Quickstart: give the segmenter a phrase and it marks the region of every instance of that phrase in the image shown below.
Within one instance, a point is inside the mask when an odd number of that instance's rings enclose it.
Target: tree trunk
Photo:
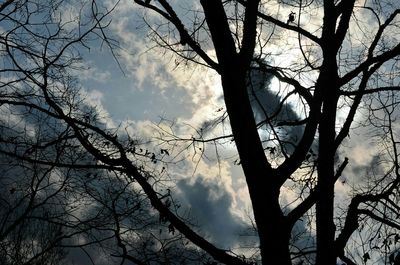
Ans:
[[[336,73],[336,67],[332,66],[334,68],[327,67],[327,69],[321,71],[320,80],[318,89],[323,90],[323,104],[319,129],[319,153],[317,169],[318,173],[318,198],[316,204],[316,217],[317,239],[317,250],[316,265],[336,265],[336,253],[333,251],[335,235],[334,214],[334,194],[335,176],[334,162],[336,152],[334,143],[335,137],[336,108],[337,104],[337,89],[335,85],[337,79],[329,73]]]
[[[242,46],[240,52],[237,52],[223,5],[221,0],[201,0],[207,23],[211,34],[219,65],[218,71],[221,76],[225,102],[234,138],[248,187],[260,240],[260,247],[263,264],[276,265],[291,265],[288,243],[289,243],[290,232],[286,225],[286,221],[279,204],[279,180],[274,176],[272,168],[267,160],[258,132],[248,95],[247,84],[247,76],[254,52],[257,18],[256,14],[260,0],[250,1],[246,7]]]
[[[285,217],[282,213],[279,202],[279,194],[274,194],[270,191],[266,192],[259,192],[256,194],[253,193],[252,200],[254,209],[259,208],[263,210],[256,215],[256,210],[254,210],[260,241],[260,248],[262,260],[262,264],[269,265],[291,265],[291,258],[289,250],[290,231],[287,226]]]
[[[253,208],[255,220],[257,227],[260,240],[260,248],[263,264],[276,265],[291,265],[289,247],[290,231],[287,226],[285,217],[281,210],[279,202],[279,187],[277,179],[274,175],[272,169],[267,160],[258,133],[253,113],[247,93],[246,80],[246,70],[235,64],[236,67],[231,68],[222,75],[222,81],[224,92],[224,97],[230,120],[232,130],[246,179]]]

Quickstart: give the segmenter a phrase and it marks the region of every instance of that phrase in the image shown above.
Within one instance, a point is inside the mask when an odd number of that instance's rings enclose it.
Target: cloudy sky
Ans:
[[[151,138],[156,135],[156,126],[165,126],[159,122],[164,120],[173,121],[178,125],[173,129],[179,136],[189,139],[195,134],[193,128],[218,118],[224,113],[221,90],[218,76],[211,70],[193,64],[188,67],[184,65],[178,65],[174,55],[159,48],[154,48],[154,43],[147,37],[148,29],[143,22],[143,15],[148,19],[153,19],[151,12],[144,12],[130,1],[121,1],[112,13],[112,22],[108,29],[109,36],[119,41],[121,48],[115,49],[118,63],[107,47],[101,47],[97,42],[90,50],[83,53],[83,66],[86,70],[79,73],[81,85],[87,95],[86,100],[98,107],[106,117],[110,127],[129,124],[129,131],[133,134]],[[177,161],[184,159],[184,161],[168,168],[176,184],[175,193],[182,206],[189,209],[196,223],[204,230],[203,234],[223,248],[237,247],[234,242],[244,239],[243,234],[249,234],[249,214],[251,210],[245,185],[240,166],[233,164],[237,158],[233,144],[229,140],[227,145],[218,147],[218,155],[229,160],[217,161],[216,150],[212,144],[206,146],[205,152],[207,159],[202,160],[199,155],[193,155],[192,150],[185,151],[173,159]],[[63,15],[67,19],[74,16],[75,8],[70,6]],[[79,253],[73,252],[71,259],[79,264],[82,257]],[[211,137],[225,129],[221,127],[211,132],[206,136]],[[255,242],[255,238],[251,237],[245,241]],[[112,6],[115,1],[103,1]],[[230,129],[225,125],[226,134]]]
[[[95,42],[90,44],[90,50],[82,50],[82,70],[76,73],[86,97],[87,102],[100,109],[109,127],[127,128],[130,133],[149,139],[158,136],[161,129],[189,140],[197,135],[196,129],[203,127],[205,136],[209,138],[223,134],[229,134],[229,127],[226,123],[216,127],[212,127],[213,121],[218,120],[225,112],[219,78],[214,71],[201,66],[192,64],[186,65],[171,53],[159,48],[149,37],[149,30],[142,18],[151,23],[157,23],[159,18],[151,12],[144,11],[129,0],[121,0],[110,15],[111,22],[107,29],[110,38],[118,41],[120,47],[114,49],[116,58],[103,43]],[[176,197],[191,213],[206,235],[221,248],[238,247],[233,243],[243,239],[243,235],[249,233],[251,210],[246,186],[232,141],[228,140],[222,145],[211,144],[191,146],[187,149],[185,144],[180,144],[170,151],[173,161],[181,161],[168,167],[169,173],[175,185],[174,190]],[[344,177],[348,182],[368,167],[375,157],[374,142],[365,141],[362,137],[363,130],[351,135],[352,142],[346,143],[345,155],[351,157],[352,169],[345,172]],[[297,61],[300,51],[295,49],[285,50],[298,43],[297,34],[288,33],[286,40],[272,42],[269,48],[272,54],[280,55],[274,59],[273,64],[285,67]],[[321,17],[320,9],[315,9],[303,15],[302,20],[307,29],[318,34]],[[285,88],[273,79],[268,82],[270,90],[259,96],[260,100],[275,105],[279,100],[278,91]],[[183,17],[189,17],[191,13],[184,11],[199,5],[198,1],[175,0],[171,2],[183,8],[178,11]],[[288,14],[292,11],[290,7],[284,8],[275,5],[268,10],[284,22]],[[74,20],[78,13],[75,5],[66,5],[60,15],[66,20]],[[295,197],[289,190],[283,189],[282,194],[282,202],[290,204]],[[294,101],[286,115],[296,117],[297,106]],[[341,181],[337,187],[343,194],[351,189]],[[312,84],[313,72],[302,80],[306,86]],[[73,252],[71,257],[76,263],[81,262],[79,253]],[[117,1],[103,0],[103,4],[111,8]],[[316,54],[310,49],[310,60],[318,60]],[[301,130],[289,132],[293,136],[300,134]],[[365,23],[374,23],[366,16]]]
[[[87,70],[79,74],[82,85],[87,94],[87,100],[102,109],[104,114],[108,116],[110,125],[128,124],[133,132],[151,137],[156,132],[152,129],[163,119],[175,120],[177,125],[176,132],[183,137],[190,139],[195,132],[192,127],[198,127],[205,122],[219,117],[224,110],[218,76],[211,70],[191,64],[187,67],[177,61],[174,55],[156,47],[154,42],[148,38],[148,28],[143,22],[143,17],[150,22],[158,21],[158,17],[151,12],[144,11],[131,2],[122,0],[111,14],[112,22],[108,29],[110,37],[119,41],[121,48],[116,50],[118,64],[107,48],[96,43],[92,49],[84,53],[83,65]],[[234,241],[233,237],[241,232],[249,221],[247,214],[250,208],[247,192],[240,167],[234,164],[236,159],[233,145],[229,143],[223,147],[218,147],[218,153],[224,160],[218,162],[215,148],[211,145],[207,145],[206,154],[209,159],[202,160],[198,157],[185,151],[182,155],[186,162],[170,169],[177,180],[176,187],[178,194],[193,211],[199,223],[205,227],[211,237],[222,246]],[[365,146],[360,143],[352,146],[353,163],[359,164],[360,167],[368,165],[373,156],[372,152],[365,151]],[[302,18],[309,31],[318,32],[318,22],[322,15],[316,9],[313,13],[305,14]],[[273,62],[277,65],[284,66],[294,61],[299,51],[294,50],[289,53],[282,54]],[[279,47],[272,45],[272,51],[278,54],[284,48],[297,43],[297,35],[290,35]],[[275,15],[283,21],[290,12],[290,8],[279,8],[277,5]],[[173,1],[179,6],[188,7],[190,3],[196,5],[198,1]],[[74,16],[75,9],[72,5],[63,15],[67,18]],[[275,79],[270,83],[272,91],[280,89]],[[283,194],[284,199],[290,202],[290,194]],[[105,2],[110,8],[115,2],[108,0]],[[274,101],[273,93],[264,95]],[[223,128],[219,128],[212,133],[222,132]]]

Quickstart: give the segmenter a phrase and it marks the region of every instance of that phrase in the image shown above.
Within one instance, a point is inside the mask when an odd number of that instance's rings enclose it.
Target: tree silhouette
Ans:
[[[2,255],[0,260],[6,263],[32,248],[41,258],[48,254],[60,259],[65,253],[52,250],[82,249],[95,264],[93,257],[101,252],[122,263],[128,260],[136,264],[255,264],[303,264],[334,265],[339,257],[345,264],[364,264],[373,259],[384,264],[397,263],[400,231],[398,139],[398,62],[400,46],[397,38],[399,6],[391,1],[366,1],[362,4],[354,0],[283,1],[239,0],[234,1],[204,0],[190,8],[193,18],[180,17],[179,7],[166,0],[133,2],[163,19],[161,23],[146,21],[157,44],[176,54],[179,60],[209,68],[218,74],[223,91],[224,106],[218,111],[221,116],[204,122],[201,128],[194,128],[193,137],[181,136],[160,126],[156,145],[128,132],[127,128],[109,128],[99,110],[83,101],[84,96],[74,75],[80,68],[81,52],[97,40],[103,41],[114,51],[116,43],[107,36],[108,15],[112,12],[92,1],[81,8],[78,15],[81,20],[72,27],[60,17],[58,8],[64,1],[10,1],[0,4],[0,20],[4,26],[0,38],[2,60],[0,101],[1,121],[0,153],[6,162],[3,171],[21,175],[18,179],[2,173],[1,221],[0,239]],[[250,197],[254,219],[254,226],[259,242],[259,256],[247,256],[219,247],[199,231],[188,213],[184,213],[171,185],[165,184],[169,172],[167,159],[179,148],[190,149],[203,156],[208,143],[227,145],[232,140],[237,150],[235,164],[241,166]],[[352,161],[350,145],[357,130],[364,132],[379,145],[369,167],[359,169]],[[230,130],[225,134],[209,137],[209,132],[229,119]],[[295,202],[288,205],[281,201],[283,189],[291,189],[296,196]],[[339,201],[334,199],[340,185],[346,186],[348,199],[335,208]],[[23,244],[34,238],[51,244],[12,245],[13,235]],[[44,234],[31,232],[38,225],[44,225]],[[38,258],[33,255],[18,263],[31,263]],[[280,81],[281,88],[272,88],[272,80]],[[297,15],[293,22],[290,17],[295,10]],[[11,248],[19,250],[9,255]]]
[[[345,224],[342,228],[335,225],[334,200],[336,182],[349,162],[348,158],[338,158],[339,150],[349,134],[358,109],[362,107],[366,97],[372,98],[369,106],[372,111],[375,99],[384,98],[394,104],[397,87],[392,81],[397,78],[393,74],[390,79],[383,78],[384,65],[395,65],[400,49],[399,42],[390,37],[395,33],[388,28],[395,23],[399,10],[394,3],[367,2],[362,6],[356,5],[356,1],[316,1],[293,4],[282,2],[281,7],[297,8],[299,16],[298,22],[294,25],[293,10],[289,14],[290,23],[285,23],[271,15],[273,6],[268,1],[200,1],[202,15],[197,15],[193,26],[186,26],[169,2],[162,0],[151,5],[138,0],[136,3],[154,11],[163,17],[169,24],[165,33],[158,27],[159,42],[185,59],[205,64],[220,74],[225,104],[234,139],[249,190],[260,243],[261,256],[264,264],[292,264],[289,243],[292,228],[298,219],[315,206],[316,224],[316,264],[336,264],[336,257],[348,263],[352,262],[345,255],[345,246],[351,235],[359,226],[360,218],[387,219],[373,214],[379,207],[375,206],[367,210],[363,204],[369,205],[382,200],[393,201],[399,181],[397,173],[387,179],[388,183],[378,191],[370,189],[354,196],[350,204]],[[249,80],[254,67],[276,78],[289,86],[281,100],[281,107],[289,97],[294,97],[302,106],[301,119],[276,122],[277,118],[267,112],[263,124],[275,133],[275,140],[270,141],[274,146],[264,144],[260,137],[260,125],[254,118],[252,104],[248,96]],[[288,213],[283,213],[279,200],[280,189],[288,180],[293,180],[310,158],[312,149],[315,144],[319,147],[315,163],[316,171],[310,170],[308,180],[316,178],[307,191],[308,196]],[[280,55],[268,57],[275,38],[282,42],[289,32],[297,34],[298,44],[281,51],[281,55],[295,48],[299,50],[298,59],[290,65],[280,66],[265,62],[275,60]],[[363,41],[369,37],[368,43],[361,46],[352,44],[352,27],[356,25],[361,28],[365,27],[361,12],[371,12],[376,18],[374,31],[369,35],[365,33]],[[303,133],[293,144],[295,149],[289,153],[277,131],[291,126],[301,126]],[[311,20],[312,14],[320,14],[317,24],[310,27],[300,19]],[[338,124],[338,113],[343,105],[348,108],[344,120]],[[268,159],[267,153],[274,154],[277,149],[282,156],[278,162]],[[394,154],[392,158],[397,157],[395,135],[389,141]],[[208,50],[201,49],[211,43],[216,58],[209,56]],[[391,120],[394,111],[385,111],[384,120]],[[180,42],[174,42],[173,34],[179,35]],[[396,158],[392,161],[394,169],[398,167]],[[208,43],[201,37],[206,35],[210,36]],[[380,110],[386,109],[385,103],[381,102]],[[398,223],[394,222],[389,225],[397,229]],[[394,212],[398,212],[398,207],[393,207]],[[226,260],[213,256],[221,261]],[[264,108],[272,107],[265,104]],[[255,60],[259,66],[254,66]]]

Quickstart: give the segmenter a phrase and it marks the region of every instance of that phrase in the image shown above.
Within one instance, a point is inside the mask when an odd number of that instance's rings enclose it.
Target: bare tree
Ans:
[[[26,1],[13,0],[0,3],[0,13],[1,32],[0,37],[0,54],[2,65],[0,71],[0,111],[1,115],[0,136],[1,185],[0,206],[0,254],[1,264],[60,264],[67,252],[63,245],[65,241],[86,233],[92,229],[89,225],[81,225],[92,220],[93,216],[80,220],[75,218],[79,207],[87,207],[77,197],[85,191],[78,185],[80,177],[86,176],[88,171],[96,167],[74,140],[73,131],[64,122],[60,123],[40,98],[38,82],[46,80],[46,85],[55,89],[50,92],[72,112],[73,105],[80,103],[74,101],[74,79],[65,71],[78,63],[80,58],[76,47],[103,33],[102,17],[96,14],[95,1],[88,5],[94,16],[88,21],[83,18],[79,21],[67,21],[61,18],[60,6],[64,1]],[[83,159],[87,162],[85,167],[73,166],[76,162]],[[72,90],[68,95],[63,95],[63,87]],[[70,23],[84,23],[78,27],[70,27]],[[87,109],[87,118],[92,110]]]
[[[397,25],[399,9],[393,1],[359,3],[355,1],[200,1],[201,10],[196,11],[190,23],[177,15],[178,11],[167,1],[137,1],[136,3],[160,15],[168,23],[152,27],[157,43],[187,60],[208,66],[220,75],[226,109],[233,134],[224,137],[234,139],[249,190],[260,243],[261,256],[264,264],[292,264],[289,243],[293,226],[302,216],[315,209],[316,241],[315,246],[316,264],[336,264],[337,256],[350,265],[353,261],[346,257],[346,245],[355,231],[362,228],[361,222],[372,219],[384,226],[398,231],[398,222],[394,220],[399,209],[397,205],[399,178],[395,136],[387,138],[390,161],[386,160],[381,173],[372,173],[375,179],[360,191],[355,192],[346,215],[339,218],[335,209],[335,184],[349,163],[343,144],[348,142],[348,137],[359,110],[367,109],[370,113],[365,124],[374,124],[383,113],[384,126],[381,122],[376,128],[386,133],[393,130],[394,109],[388,115],[386,107],[375,108],[376,99],[384,106],[396,104],[398,58],[400,47],[392,27]],[[261,100],[260,94],[255,93],[257,80],[254,76],[255,71],[274,77],[287,87],[280,92],[279,104]],[[301,201],[288,212],[283,212],[279,200],[281,188],[294,182],[301,191]],[[281,133],[296,128],[300,132],[297,139],[288,141]],[[300,106],[295,116],[284,113],[290,105],[288,101],[294,101]],[[280,58],[286,54],[293,54],[295,58],[284,58],[291,63],[284,64]],[[260,134],[260,130],[267,130],[270,136],[266,140]],[[261,111],[264,120],[257,122],[257,113]],[[220,261],[230,263],[225,258],[213,256]],[[362,45],[354,43],[356,38],[360,38]],[[364,252],[364,263],[370,257]],[[289,43],[288,37],[295,38],[295,42]],[[216,54],[215,58],[209,55],[211,50]],[[253,92],[249,99],[249,86]],[[338,223],[345,218],[344,226]]]
[[[0,132],[1,189],[0,202],[0,260],[2,264],[62,264],[70,251],[86,257],[84,262],[107,264],[116,261],[123,263],[128,260],[140,264],[164,264],[175,261],[181,264],[210,259],[206,254],[188,243],[163,214],[152,209],[149,200],[132,175],[138,176],[169,214],[176,205],[168,192],[154,191],[149,183],[157,184],[162,177],[154,177],[143,167],[148,163],[152,165],[156,158],[154,153],[139,151],[140,141],[127,135],[117,136],[119,128],[109,129],[97,108],[85,102],[75,75],[81,70],[82,54],[96,40],[103,41],[113,51],[117,44],[106,36],[109,15],[112,11],[92,1],[75,5],[66,1],[16,1],[2,2],[0,9],[1,32],[0,37],[0,54],[3,64],[0,70],[0,111],[1,115]],[[134,164],[125,156],[137,154]],[[129,162],[130,169],[121,165],[122,161]],[[122,150],[125,158],[117,158]],[[181,216],[182,220],[188,220],[187,216]],[[68,15],[68,7],[73,8]]]
[[[180,142],[188,143],[202,153],[207,144],[234,139],[238,154],[236,163],[242,167],[250,196],[262,264],[336,264],[337,257],[347,264],[367,263],[371,258],[386,264],[395,262],[398,256],[399,206],[398,198],[400,177],[399,172],[396,115],[400,45],[395,37],[400,10],[394,1],[367,1],[361,5],[355,1],[239,1],[201,0],[199,10],[194,11],[190,22],[179,18],[178,11],[167,0],[149,1],[134,0],[136,4],[159,14],[166,23],[157,26],[152,32],[158,44],[172,51],[184,60],[208,67],[220,75],[226,112],[218,119],[204,123],[205,128],[195,128],[196,135],[189,139],[172,134],[159,134],[163,143],[175,146]],[[91,256],[86,247],[97,246],[123,263],[127,260],[139,264],[202,264],[249,264],[260,260],[256,257],[246,257],[218,247],[200,233],[180,210],[169,185],[164,183],[167,168],[163,158],[171,151],[168,147],[159,149],[117,128],[108,128],[97,109],[83,102],[73,71],[79,69],[80,49],[87,48],[93,38],[102,38],[112,49],[114,43],[105,35],[107,11],[92,1],[86,14],[81,8],[80,23],[71,29],[57,14],[57,1],[47,5],[39,1],[6,1],[0,6],[1,21],[7,22],[0,39],[2,57],[4,61],[1,71],[1,109],[10,120],[2,120],[2,130],[16,132],[1,135],[0,154],[17,160],[16,168],[28,182],[23,186],[31,192],[24,193],[11,181],[5,185],[10,194],[1,201],[11,206],[2,216],[8,217],[21,201],[21,214],[4,227],[8,231],[17,231],[22,222],[47,221],[54,244],[52,248],[80,247]],[[359,178],[346,207],[335,210],[335,186],[352,164],[352,158],[346,158],[351,131],[362,128],[373,131],[369,136],[384,144],[370,168],[345,178]],[[228,119],[231,133],[209,139],[204,131]],[[296,202],[289,206],[280,201],[282,188],[292,188],[297,194]],[[276,94],[268,86],[273,78],[284,85]],[[35,209],[48,203],[58,205],[49,213]],[[305,237],[313,238],[307,245],[298,243]],[[304,222],[305,230],[295,231],[300,222]],[[31,23],[31,17],[36,14],[40,24]]]

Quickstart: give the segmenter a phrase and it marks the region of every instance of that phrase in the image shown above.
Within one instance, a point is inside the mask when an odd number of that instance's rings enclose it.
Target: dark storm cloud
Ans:
[[[188,180],[180,180],[177,185],[183,194],[179,200],[186,202],[183,204],[190,208],[192,215],[196,219],[197,224],[201,226],[202,230],[206,231],[207,236],[222,247],[232,247],[239,239],[238,235],[246,229],[245,224],[231,213],[230,209],[232,205],[232,196],[220,186],[218,184],[206,181],[200,176],[192,185]]]

